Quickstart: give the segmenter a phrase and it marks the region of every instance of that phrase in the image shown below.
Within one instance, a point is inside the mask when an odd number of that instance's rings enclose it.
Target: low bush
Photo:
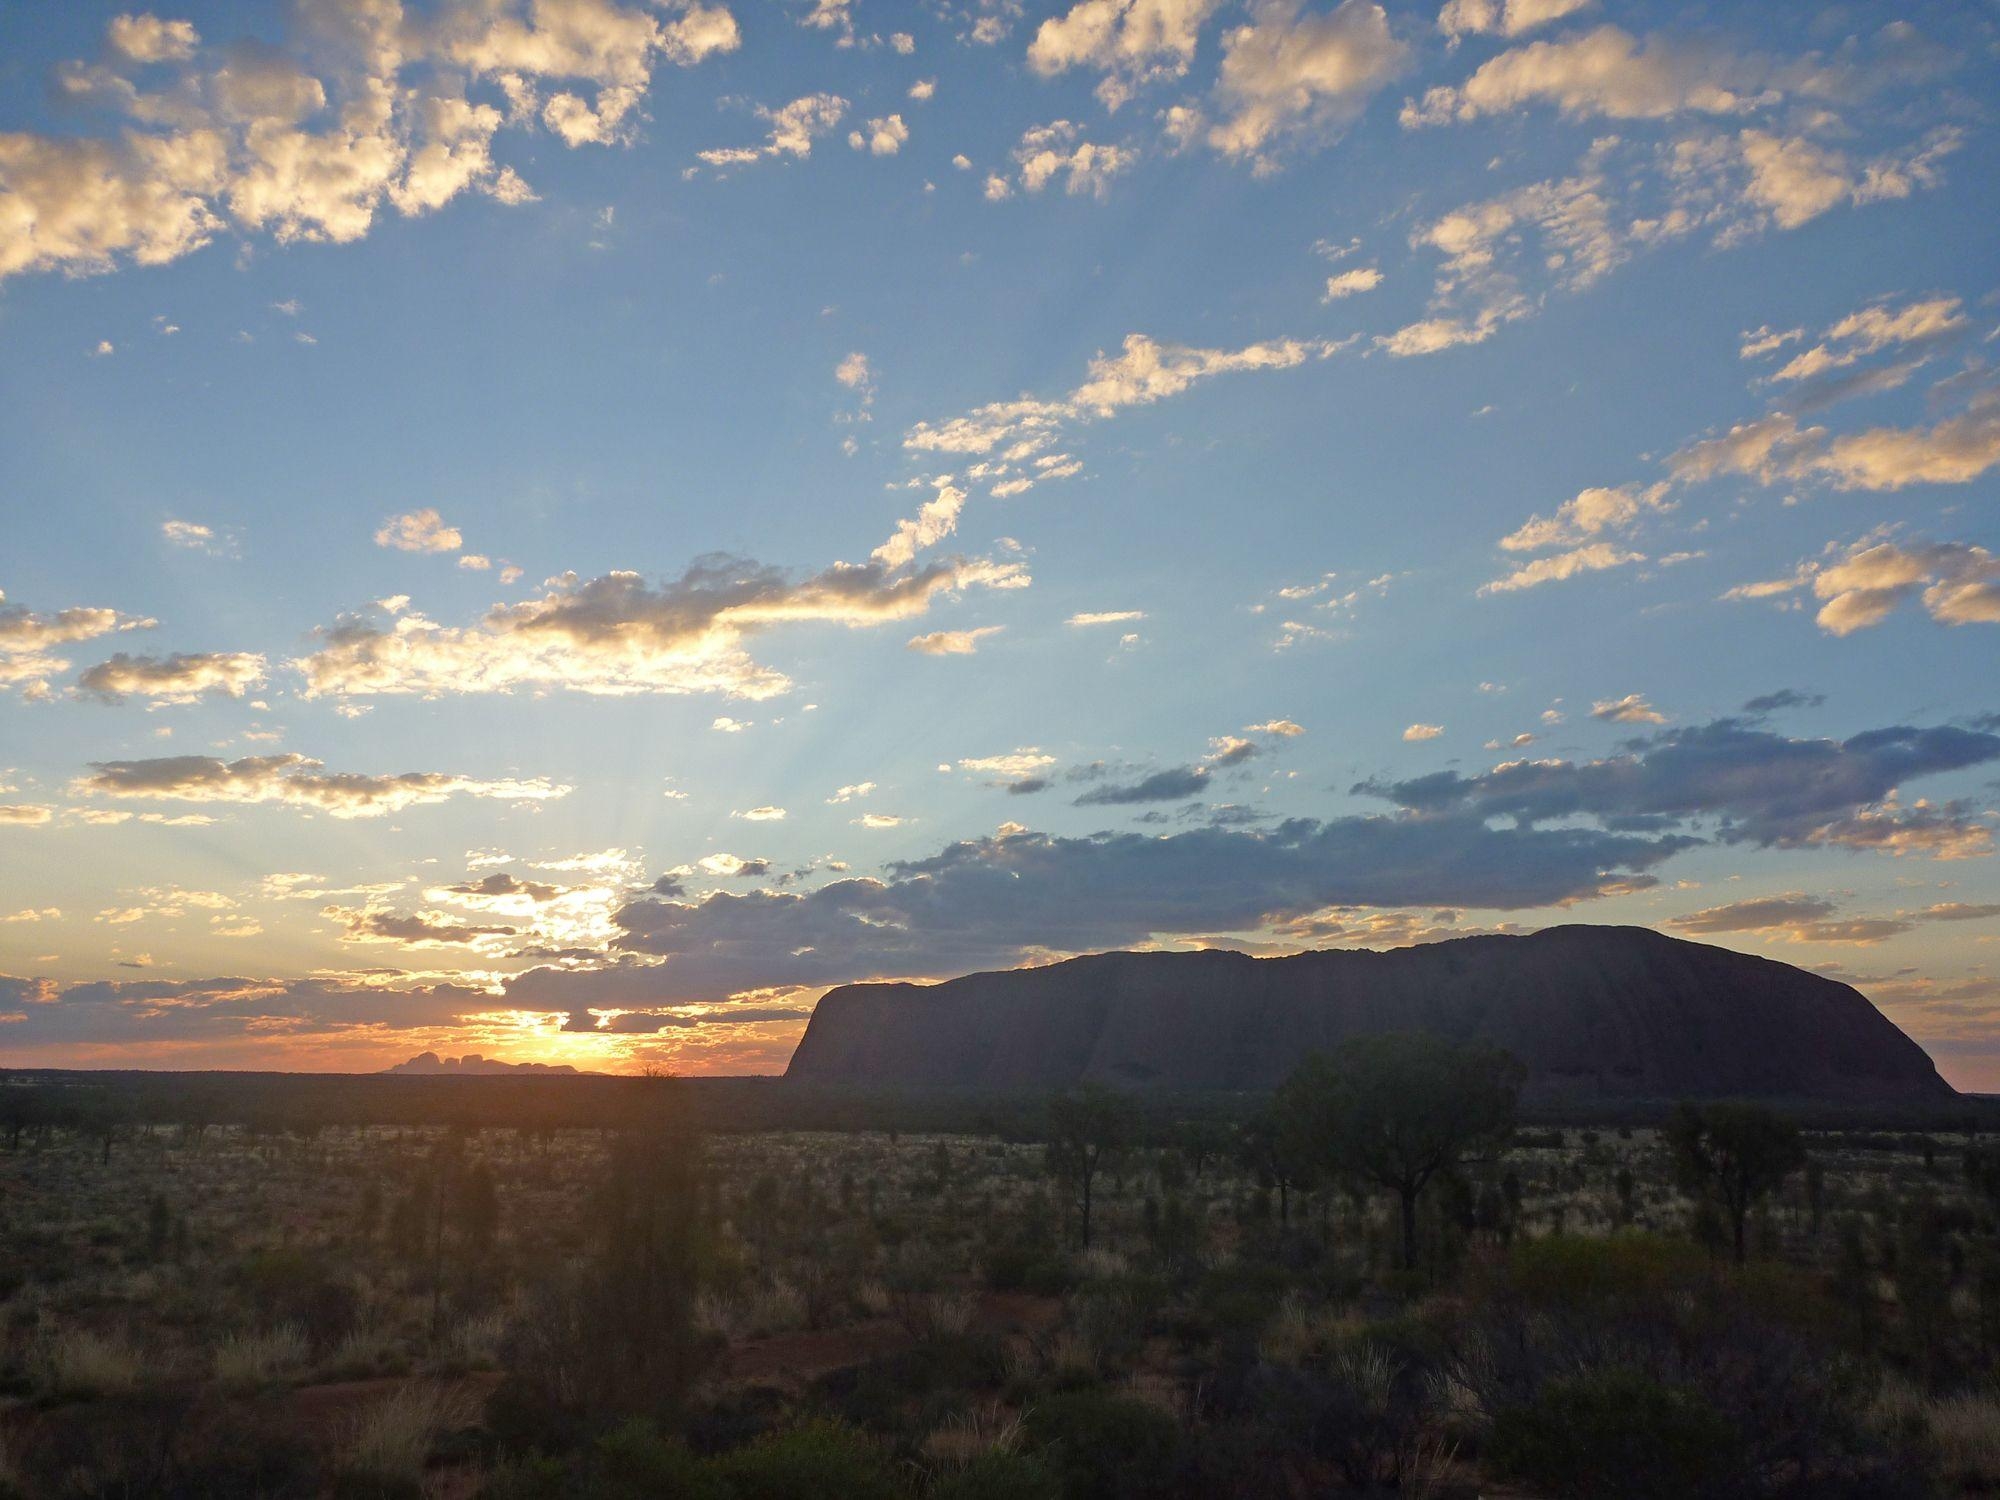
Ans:
[[[1743,1489],[1744,1459],[1737,1433],[1728,1420],[1694,1392],[1627,1371],[1614,1370],[1549,1382],[1532,1404],[1503,1411],[1496,1415],[1486,1457],[1493,1471],[1574,1500],[1679,1500],[1685,1496],[1724,1497]]]

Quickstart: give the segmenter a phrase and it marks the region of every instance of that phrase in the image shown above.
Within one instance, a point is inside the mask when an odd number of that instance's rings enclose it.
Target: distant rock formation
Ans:
[[[560,1075],[576,1075],[579,1070],[570,1065],[554,1065],[535,1062],[511,1063],[474,1053],[455,1058],[441,1058],[436,1052],[426,1051],[402,1063],[383,1070],[384,1074],[405,1075],[485,1075],[530,1073]]]
[[[1166,1089],[1252,1091],[1275,1087],[1305,1055],[1360,1033],[1417,1029],[1499,1044],[1528,1064],[1531,1100],[1761,1097],[1871,1104],[1921,1103],[1955,1097],[1925,1052],[1853,988],[1788,965],[1635,927],[1568,925],[1525,936],[1477,936],[1388,951],[1326,950],[1264,960],[1224,951],[1099,954],[1034,968],[976,974],[939,984],[869,983],[837,987],[822,999],[790,1063],[787,1078],[819,1083],[1046,1091],[1087,1080]]]

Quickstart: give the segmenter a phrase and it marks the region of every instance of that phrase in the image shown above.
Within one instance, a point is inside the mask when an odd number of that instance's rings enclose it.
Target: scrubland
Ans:
[[[1684,1194],[1656,1129],[1523,1129],[1503,1153],[1440,1179],[1423,1197],[1409,1269],[1393,1204],[1353,1187],[1280,1181],[1228,1122],[1154,1120],[1101,1160],[1085,1249],[1077,1195],[1027,1121],[1011,1135],[696,1131],[667,1110],[626,1130],[29,1125],[0,1157],[0,1493],[38,1496],[953,1497],[1413,1495],[1417,1496],[1956,1495],[2000,1489],[2000,1250],[1977,1137],[1809,1132],[1807,1164],[1752,1209],[1741,1266],[1711,1205]]]

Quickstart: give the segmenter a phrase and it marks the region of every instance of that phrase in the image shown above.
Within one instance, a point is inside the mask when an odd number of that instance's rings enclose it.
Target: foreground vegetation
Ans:
[[[1512,1078],[1504,1059],[1419,1052],[1328,1059],[1262,1111],[1240,1118],[1156,1110],[1088,1089],[976,1132],[704,1130],[693,1091],[665,1079],[634,1084],[601,1124],[358,1124],[225,1120],[209,1095],[188,1116],[63,1086],[0,1086],[0,1492],[50,1496],[944,1497],[1427,1495],[1614,1496],[1920,1496],[2000,1488],[2000,1161],[1975,1130],[1806,1132],[1762,1111],[1707,1108],[1639,1125],[1508,1130]]]

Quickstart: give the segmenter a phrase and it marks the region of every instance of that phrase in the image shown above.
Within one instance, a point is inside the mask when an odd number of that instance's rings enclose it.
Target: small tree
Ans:
[[[1332,1055],[1310,1056],[1281,1087],[1274,1107],[1282,1139],[1292,1143],[1297,1155],[1336,1179],[1343,1178],[1396,1195],[1400,1206],[1402,1266],[1415,1267],[1417,1210],[1420,1196],[1435,1179],[1476,1158],[1496,1156],[1511,1134],[1525,1067],[1509,1054],[1486,1044],[1458,1044],[1429,1033],[1386,1033],[1353,1038]]]
[[[1081,1246],[1088,1248],[1091,1242],[1094,1179],[1107,1158],[1126,1148],[1133,1134],[1133,1114],[1129,1100],[1099,1084],[1087,1084],[1050,1100],[1044,1162],[1049,1173],[1075,1195],[1079,1213]]]
[[[1766,1107],[1726,1102],[1701,1106],[1684,1103],[1678,1107],[1666,1132],[1681,1188],[1695,1197],[1714,1203],[1726,1217],[1733,1236],[1734,1259],[1740,1264],[1746,1260],[1745,1226],[1750,1209],[1804,1165],[1807,1158],[1796,1126]]]

